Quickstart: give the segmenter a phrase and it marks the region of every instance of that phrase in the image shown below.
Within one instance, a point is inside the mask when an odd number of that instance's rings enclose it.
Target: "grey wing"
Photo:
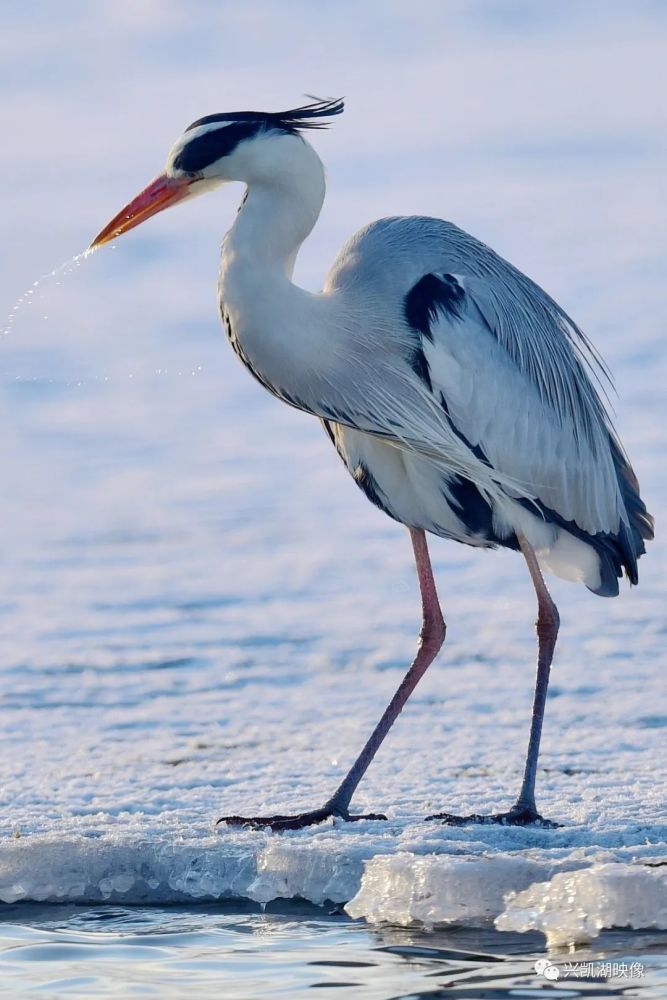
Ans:
[[[485,489],[484,474],[493,481],[484,495],[499,504],[498,492],[523,502],[532,501],[543,518],[613,549],[613,561],[625,567],[631,580],[636,581],[636,560],[644,549],[643,539],[652,537],[652,522],[639,496],[637,483],[593,381],[607,376],[580,330],[545,292],[483,244],[448,223],[426,218],[382,220],[357,236],[343,252],[330,285],[368,295],[367,284],[373,286],[373,300],[391,311],[403,350],[402,365],[412,375],[398,421],[396,400],[374,405],[374,413],[391,414],[402,429],[401,445],[429,455],[438,436],[433,406],[439,407],[446,430],[441,432],[443,465],[449,464],[454,449],[447,433],[452,430],[465,454],[454,471]],[[397,343],[387,335],[380,363],[386,384],[400,369]],[[376,325],[389,327],[388,315],[378,307]],[[367,396],[369,405],[377,389],[372,386]],[[417,399],[414,382],[420,382],[421,393]]]
[[[652,522],[640,497],[636,479],[587,370],[580,349],[582,335],[561,309],[538,288],[507,266],[505,274],[499,266],[489,276],[444,274],[427,276],[411,289],[412,304],[429,300],[428,317],[422,315],[423,349],[433,389],[438,392],[453,424],[485,461],[524,484],[538,501],[542,516],[584,539],[609,556],[616,569],[625,568],[631,581],[637,582],[636,560],[644,550],[643,540],[652,537]]]
[[[556,407],[547,395],[544,385],[520,366],[503,345],[497,327],[490,325],[492,293],[481,279],[448,274],[432,276],[447,289],[453,286],[460,291],[457,312],[435,306],[433,318],[424,329],[422,347],[433,390],[446,410],[451,423],[482,459],[523,486],[527,495],[535,498],[565,521],[571,521],[589,533],[617,531],[622,520],[627,520],[608,428],[600,414],[587,405],[585,391],[570,394],[568,406]],[[572,374],[561,375],[562,390],[570,389]],[[550,371],[551,358],[543,359],[543,371]],[[418,285],[411,295],[421,294]]]

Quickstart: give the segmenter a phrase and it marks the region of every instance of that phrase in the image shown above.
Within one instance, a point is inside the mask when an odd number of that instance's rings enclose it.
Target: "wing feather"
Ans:
[[[378,427],[392,410],[401,410],[394,431],[397,444],[447,463],[456,455],[456,473],[466,475],[476,484],[490,480],[511,496],[536,500],[589,533],[616,532],[628,519],[616,456],[623,453],[600,393],[610,376],[583,333],[557,303],[527,277],[479,241],[452,224],[436,219],[412,217],[380,220],[358,233],[342,252],[329,278],[328,289],[368,300],[374,310],[368,325],[374,334],[359,345],[358,364],[370,343],[384,375],[364,382],[369,404],[374,396],[374,421]],[[405,302],[424,281],[432,299],[422,310],[428,321],[416,329]],[[406,354],[401,368],[400,345],[409,345],[414,334],[422,334],[418,346],[426,362],[430,385],[420,378]],[[433,278],[443,283],[444,293],[434,297]],[[454,302],[452,279],[464,294]],[[399,372],[410,391],[395,386]]]
[[[484,314],[478,304],[481,281],[457,276],[466,294],[465,306],[460,320],[440,313],[431,326],[431,339],[424,342],[424,351],[429,367],[432,384],[445,400],[451,421],[472,447],[478,447],[493,467],[525,485],[529,494],[566,521],[572,521],[589,533],[616,531],[624,513],[607,430],[607,445],[600,439],[593,445],[592,433],[577,433],[577,424],[564,405],[559,412],[547,401],[535,382],[509,353],[490,327],[488,306]],[[577,405],[584,407],[583,395]],[[469,377],[460,377],[464,370]]]

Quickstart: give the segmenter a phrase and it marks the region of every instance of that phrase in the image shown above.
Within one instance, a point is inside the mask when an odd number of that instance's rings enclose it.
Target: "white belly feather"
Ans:
[[[359,486],[373,502],[396,520],[410,527],[420,528],[440,536],[478,547],[517,547],[516,534],[523,534],[535,550],[542,570],[569,581],[581,582],[595,591],[600,585],[600,562],[594,548],[557,525],[551,523],[509,497],[501,504],[494,505],[490,520],[484,523],[459,504],[451,485],[440,470],[420,455],[405,451],[370,435],[336,424],[329,424],[336,447],[348,470]]]

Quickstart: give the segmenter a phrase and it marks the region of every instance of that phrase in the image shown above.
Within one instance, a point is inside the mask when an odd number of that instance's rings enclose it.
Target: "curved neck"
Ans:
[[[255,271],[280,273],[291,278],[298,250],[313,228],[320,214],[325,194],[324,168],[314,149],[301,138],[290,136],[277,141],[273,145],[270,171],[254,170],[247,179],[247,190],[234,224],[223,241],[222,272],[232,268],[238,272],[249,266]]]
[[[291,278],[298,250],[318,219],[324,197],[325,188],[323,167],[314,150],[300,139],[288,137],[290,144],[281,170],[280,155],[272,160],[270,174],[246,178],[247,191],[234,224],[223,241],[219,293],[223,321],[232,345],[247,367],[277,396],[309,409],[307,400],[312,389],[313,364],[329,336],[326,296],[310,294],[292,283]]]

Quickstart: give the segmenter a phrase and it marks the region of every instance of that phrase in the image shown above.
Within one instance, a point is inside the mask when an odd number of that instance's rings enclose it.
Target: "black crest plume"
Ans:
[[[183,147],[173,160],[173,167],[193,175],[202,172],[206,167],[222,157],[230,155],[240,143],[255,138],[259,135],[274,132],[297,136],[305,129],[327,128],[329,117],[342,113],[344,105],[342,99],[318,100],[313,99],[313,103],[284,112],[235,112],[209,115],[195,121],[188,127]],[[187,139],[187,134],[201,126],[210,126],[205,132]]]
[[[203,117],[190,124],[186,132],[200,126],[218,122],[222,123],[231,122],[254,124],[267,130],[276,129],[295,134],[304,129],[317,129],[328,128],[328,118],[342,114],[344,107],[343,99],[313,99],[312,103],[285,112],[261,112],[249,111],[214,114]]]

